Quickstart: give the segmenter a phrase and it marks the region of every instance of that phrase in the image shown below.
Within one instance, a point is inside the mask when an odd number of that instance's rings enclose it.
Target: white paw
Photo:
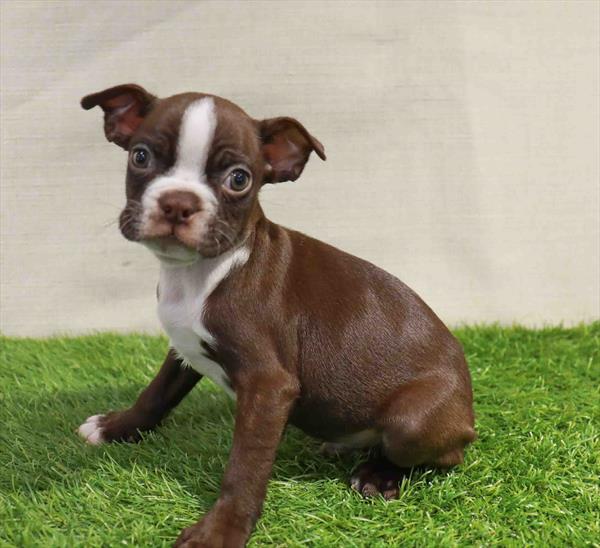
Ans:
[[[87,418],[85,422],[78,428],[78,432],[81,437],[85,439],[86,443],[93,445],[98,445],[104,442],[102,433],[102,429],[99,425],[100,419],[104,417],[104,415],[94,415]]]

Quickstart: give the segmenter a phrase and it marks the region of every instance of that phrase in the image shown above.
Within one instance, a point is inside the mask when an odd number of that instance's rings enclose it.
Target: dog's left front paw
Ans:
[[[236,523],[235,519],[223,512],[216,511],[214,508],[199,521],[199,522],[183,530],[174,544],[174,548],[244,548],[252,527],[248,524]]]

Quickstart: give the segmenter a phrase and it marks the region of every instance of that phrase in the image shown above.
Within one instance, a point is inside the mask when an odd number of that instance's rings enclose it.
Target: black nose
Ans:
[[[185,191],[170,191],[163,194],[158,200],[158,204],[166,220],[174,224],[181,224],[186,223],[196,213],[200,210],[200,199],[193,193]]]

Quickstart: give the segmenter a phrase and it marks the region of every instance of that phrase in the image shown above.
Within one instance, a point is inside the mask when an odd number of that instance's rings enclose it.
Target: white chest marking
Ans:
[[[163,264],[161,268],[159,288],[158,316],[170,339],[170,344],[192,368],[201,374],[207,376],[234,397],[227,376],[219,364],[209,359],[201,345],[202,340],[213,348],[218,348],[218,342],[204,325],[203,318],[204,309],[207,298],[234,267],[243,265],[249,258],[249,250],[245,246],[229,251],[215,258],[200,258],[193,264],[173,267]]]

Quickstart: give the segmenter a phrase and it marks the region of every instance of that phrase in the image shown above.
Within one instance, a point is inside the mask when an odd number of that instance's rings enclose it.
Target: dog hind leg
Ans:
[[[378,493],[389,499],[398,497],[398,483],[412,467],[425,466],[446,469],[462,463],[464,456],[464,447],[475,439],[470,391],[462,393],[447,380],[433,377],[405,385],[396,392],[383,411],[379,424],[382,433],[380,453],[358,467],[352,475],[351,486],[365,496],[372,496]]]

